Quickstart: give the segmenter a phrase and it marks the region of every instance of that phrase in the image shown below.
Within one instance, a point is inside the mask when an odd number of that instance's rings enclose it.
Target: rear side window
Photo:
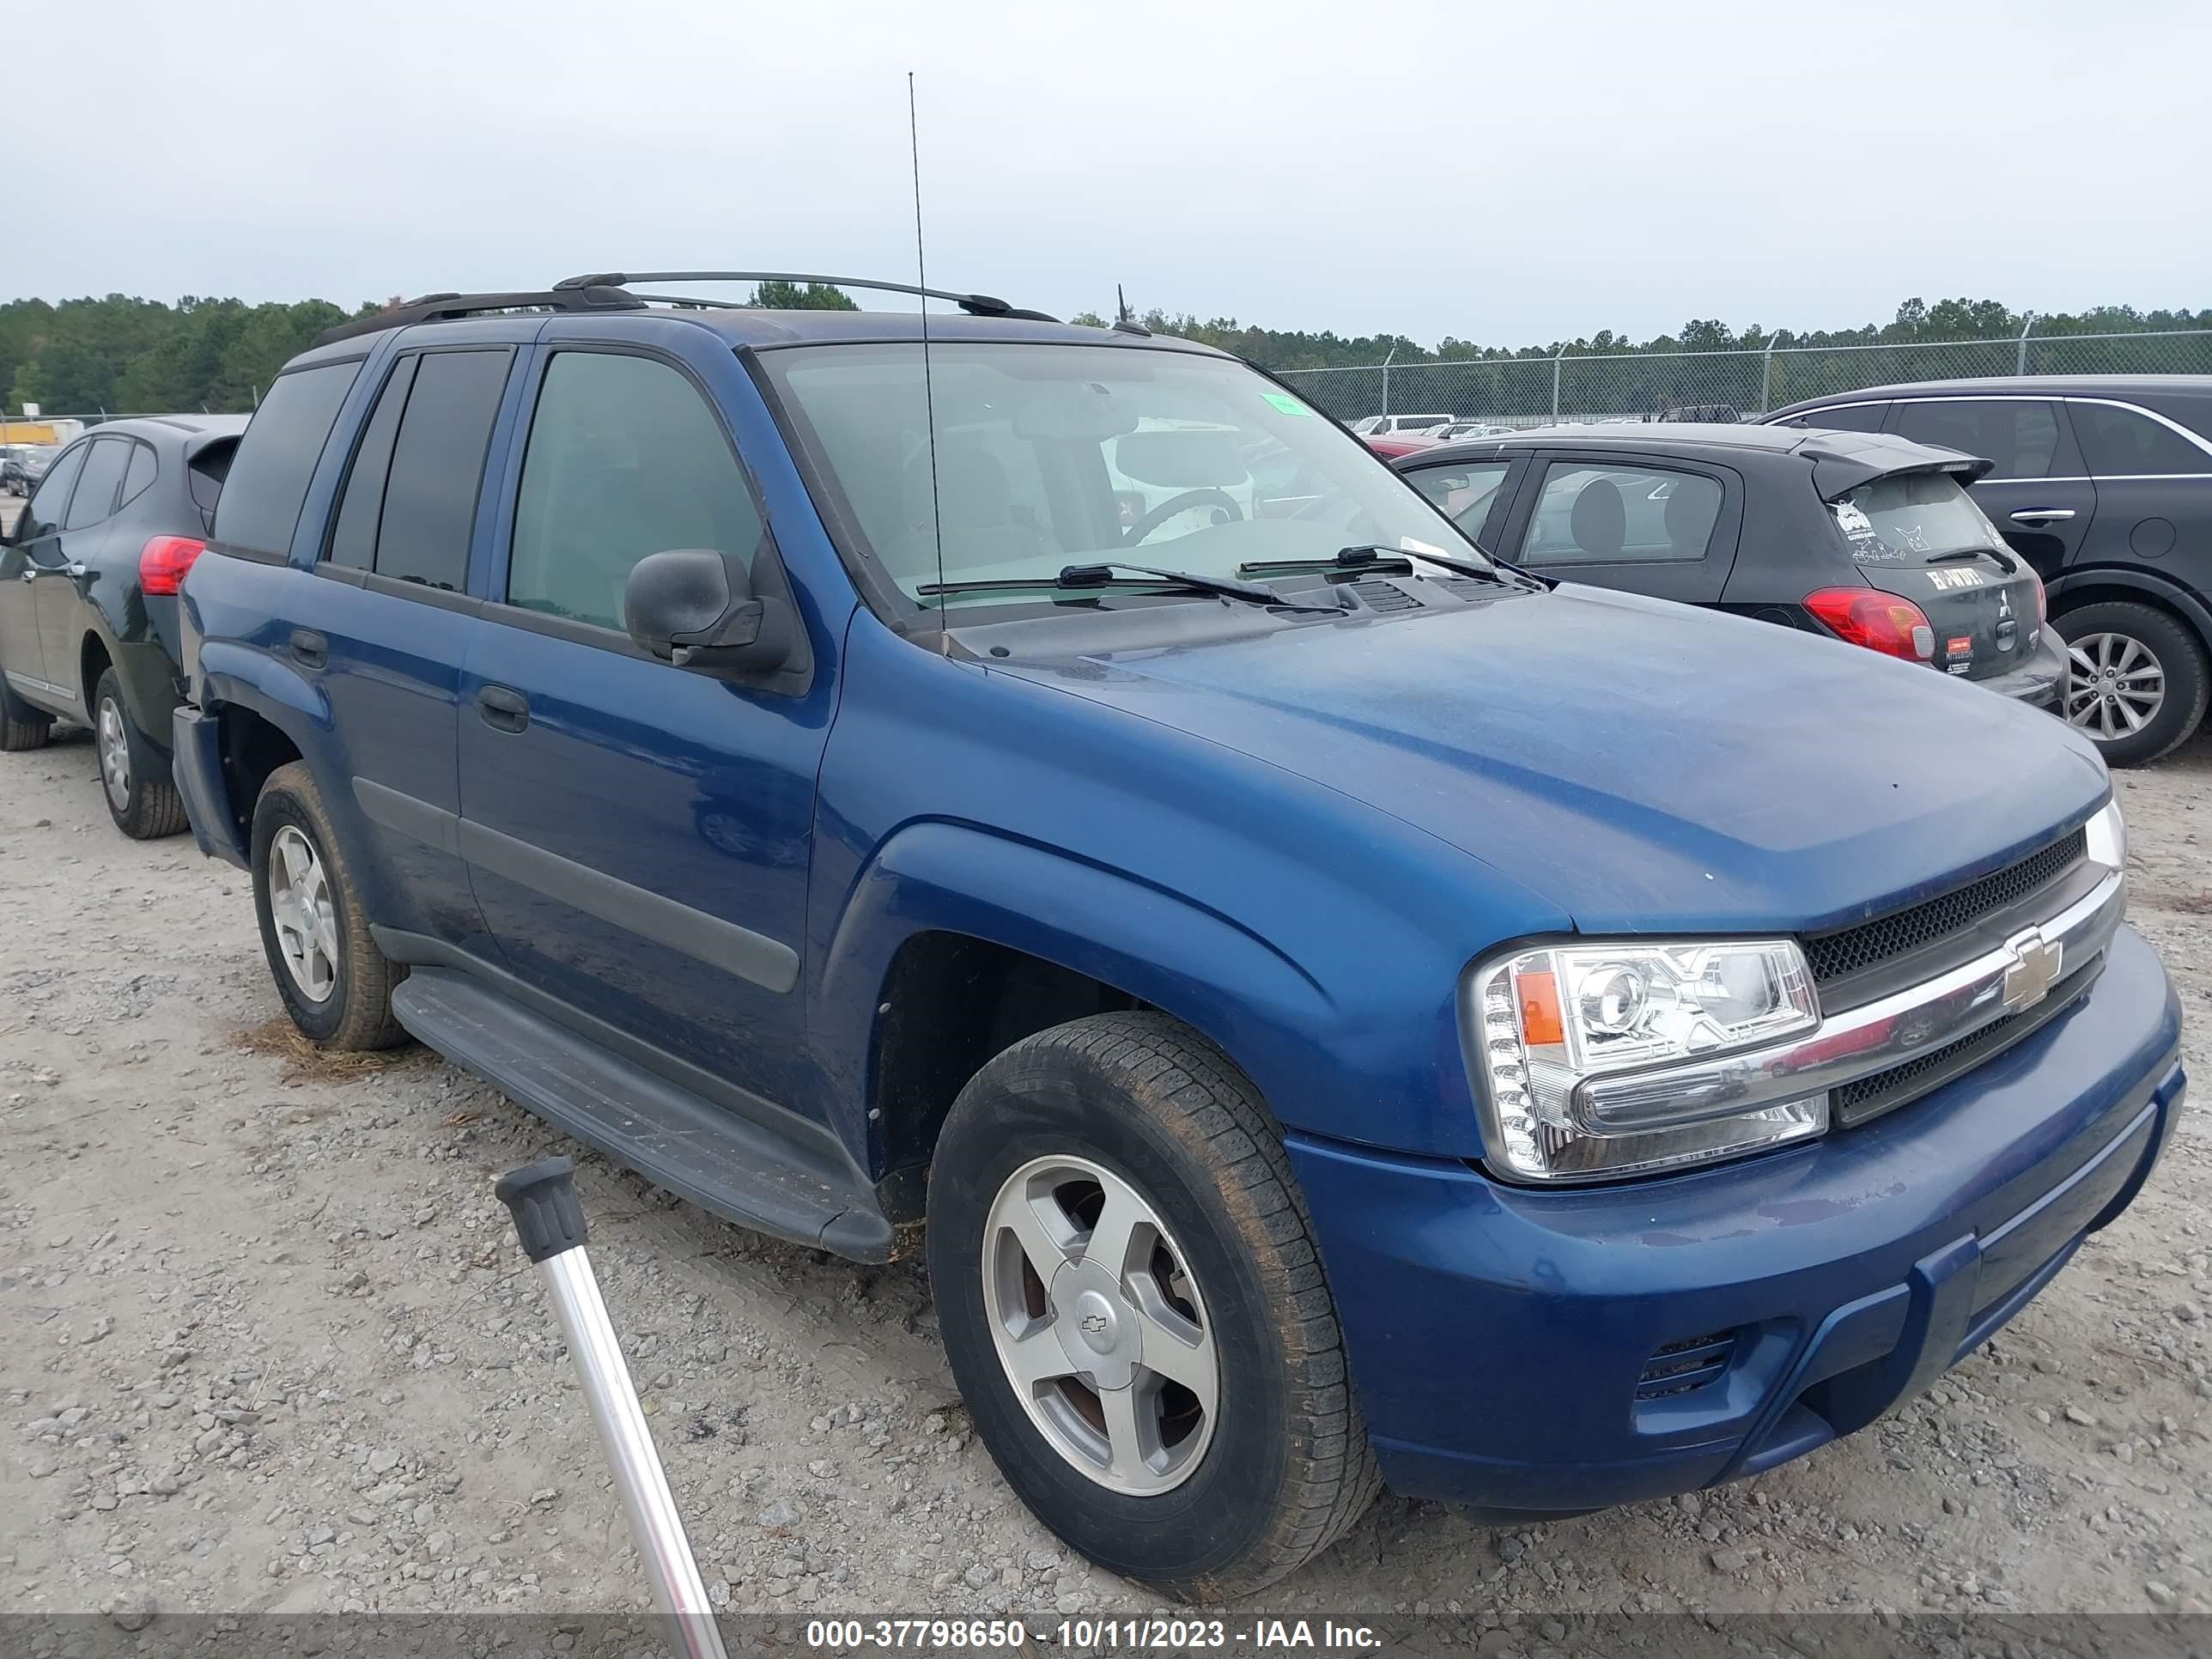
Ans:
[[[652,552],[708,547],[751,562],[763,533],[763,520],[720,422],[692,382],[663,362],[620,354],[569,351],[556,354],[548,364],[530,432],[518,495],[507,599],[517,606],[611,629],[622,629],[624,586],[632,567]]]
[[[2212,472],[2212,457],[2191,440],[2135,410],[2098,403],[2070,402],[2069,410],[2088,474],[2100,477]]]
[[[66,531],[84,528],[106,519],[114,511],[118,492],[131,460],[131,443],[122,439],[95,440],[69,507],[64,527]]]
[[[394,440],[376,537],[374,570],[379,575],[456,592],[465,586],[469,547],[488,444],[513,356],[510,349],[428,353],[419,362]]]
[[[1478,540],[1492,510],[1510,464],[1501,460],[1421,469],[1407,475],[1418,489],[1448,515],[1470,539]]]
[[[1807,427],[1823,429],[1872,432],[1880,432],[1890,405],[1887,401],[1841,405],[1805,411],[1790,418],[1790,424],[1802,423]]]
[[[1890,429],[1914,441],[1944,447],[1990,459],[1994,465],[1989,478],[2039,478],[2051,476],[2062,439],[2056,408],[2045,399],[1990,398],[1958,400],[1909,400],[1898,403]]]
[[[280,374],[259,405],[237,452],[220,500],[214,533],[218,540],[240,549],[281,555],[289,551],[311,479],[343,401],[359,369],[359,362],[344,362]]]
[[[1706,476],[1645,467],[1601,467],[1569,461],[1550,465],[1519,558],[1530,565],[1696,561],[1704,557],[1722,506],[1722,486]]]
[[[1919,563],[1928,556],[1972,548],[2002,547],[2002,538],[1955,477],[1943,473],[1913,473],[1878,477],[1832,502],[1830,509],[1856,562],[1873,565]]]
[[[132,501],[154,483],[158,471],[155,453],[149,445],[134,442],[130,464],[125,477],[118,508]]]
[[[402,357],[392,368],[369,419],[350,467],[325,557],[331,562],[362,570],[374,569],[377,539],[393,446],[419,359],[412,355]]]

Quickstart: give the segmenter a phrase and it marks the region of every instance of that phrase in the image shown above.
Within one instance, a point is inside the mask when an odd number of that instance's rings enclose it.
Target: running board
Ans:
[[[870,1189],[824,1175],[775,1132],[715,1105],[550,1020],[533,1014],[461,973],[417,966],[392,994],[392,1013],[412,1036],[447,1059],[486,1080],[534,1114],[669,1191],[736,1224],[860,1261],[880,1263],[890,1260],[894,1232]]]

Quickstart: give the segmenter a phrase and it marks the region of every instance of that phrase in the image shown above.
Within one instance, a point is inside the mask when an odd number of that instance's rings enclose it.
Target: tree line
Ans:
[[[15,412],[29,401],[56,415],[193,410],[247,411],[281,367],[325,328],[398,302],[368,302],[349,310],[323,300],[249,305],[239,300],[187,296],[173,303],[112,294],[60,301],[23,299],[0,304],[0,406]],[[1138,319],[1152,330],[1202,341],[1277,371],[1374,364],[1509,364],[1567,356],[1763,349],[1775,335],[1757,324],[1738,331],[1717,319],[1692,319],[1677,331],[1638,342],[1609,329],[1575,340],[1504,348],[1448,337],[1431,347],[1396,334],[1340,335],[1332,331],[1280,330],[1153,308]],[[1945,300],[1931,304],[1916,297],[1901,304],[1891,321],[1845,330],[1787,331],[1783,343],[1791,348],[2013,339],[2028,319],[1996,301]],[[2212,328],[2212,308],[2197,311],[2109,306],[2034,319],[2035,340],[2094,333]],[[823,284],[768,283],[757,288],[749,303],[781,307],[855,308],[849,296]],[[1085,311],[1073,320],[1101,325],[1104,318]],[[2212,349],[2200,367],[2212,371]]]

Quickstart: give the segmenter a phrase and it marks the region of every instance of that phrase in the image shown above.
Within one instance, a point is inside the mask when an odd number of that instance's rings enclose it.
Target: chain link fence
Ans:
[[[1802,399],[1890,384],[1960,377],[2056,374],[2212,373],[2212,330],[2035,336],[2027,330],[2012,338],[1957,342],[1791,346],[1782,334],[1765,349],[1607,354],[1561,352],[1554,356],[1403,362],[1278,372],[1317,404],[1346,422],[1377,415],[1443,414],[1461,420],[1522,428],[1566,422],[1649,419],[1670,413],[1724,420],[1755,416]]]

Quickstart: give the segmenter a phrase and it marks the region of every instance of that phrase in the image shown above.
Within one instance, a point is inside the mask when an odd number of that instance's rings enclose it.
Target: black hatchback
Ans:
[[[204,547],[216,500],[246,416],[198,415],[127,419],[104,424],[59,453],[0,544],[0,750],[27,750],[44,744],[57,718],[91,726],[107,805],[125,834],[143,839],[178,833],[188,825],[170,775],[171,715],[179,699],[176,614],[179,584]]]
[[[2052,627],[2070,647],[2065,714],[2113,766],[2152,761],[2189,738],[2212,702],[2212,375],[2002,376],[1889,386],[1790,404],[1765,417],[1778,425],[1889,433],[1986,457],[1994,463],[1972,491],[2010,544],[2035,566],[2048,585]]]
[[[1720,424],[1655,423],[1555,428],[1419,451],[1393,464],[1485,550],[1544,574],[1718,609],[1832,636],[1978,683],[2035,706],[2054,705],[2065,672],[2062,650],[2044,628],[2042,584],[2030,564],[2010,549],[1966,489],[1989,464],[1958,453],[1878,434]]]

